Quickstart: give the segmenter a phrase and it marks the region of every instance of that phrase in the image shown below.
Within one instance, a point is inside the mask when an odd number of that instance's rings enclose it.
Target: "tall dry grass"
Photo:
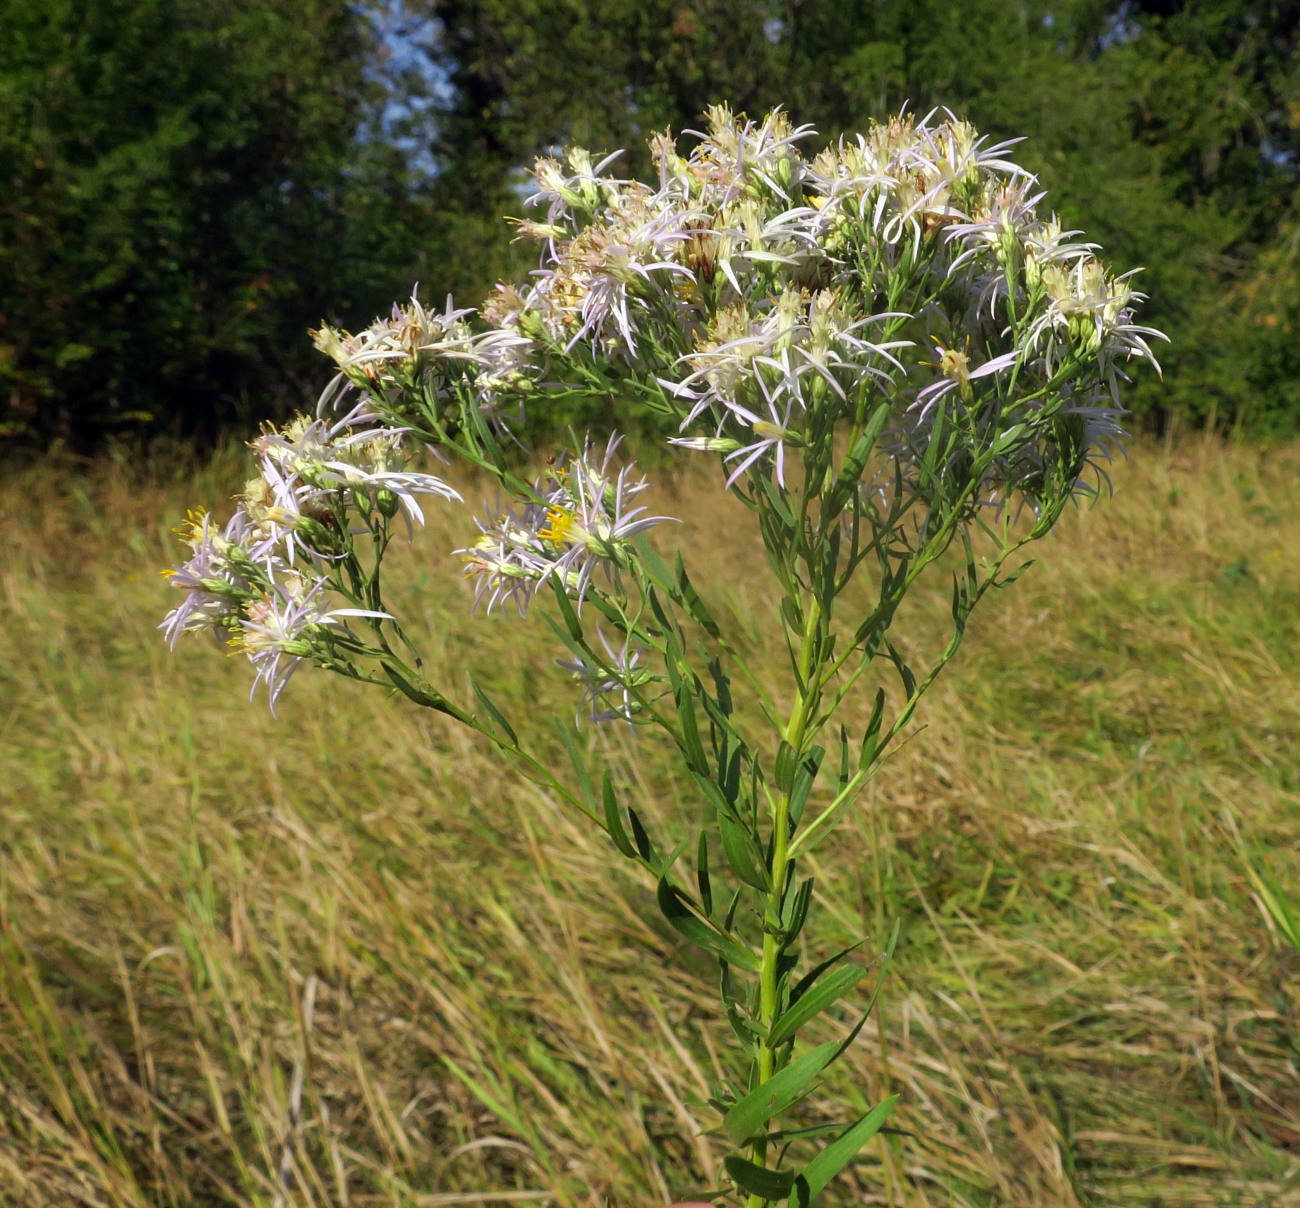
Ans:
[[[241,472],[231,456],[182,481],[161,481],[122,463],[11,470],[0,487],[4,636],[0,655],[0,1203],[20,1205],[654,1205],[716,1176],[706,1088],[727,1072],[706,962],[659,924],[649,886],[548,798],[460,732],[376,693],[304,671],[286,693],[278,722],[247,700],[246,668],[198,646],[169,657],[154,628],[169,600],[156,570],[175,554],[168,527],[190,502],[219,502]],[[1281,883],[1300,888],[1300,505],[1300,450],[1197,445],[1141,449],[1117,471],[1117,499],[1071,517],[1038,555],[1040,565],[978,615],[958,664],[924,704],[919,728],[833,843],[819,850],[817,949],[903,922],[898,957],[875,1014],[825,1098],[846,1113],[897,1090],[904,1136],[877,1143],[825,1202],[905,1206],[1274,1205],[1300,1202],[1300,970],[1258,909],[1225,816],[1261,847]],[[457,685],[471,666],[532,740],[562,760],[546,718],[575,704],[543,625],[466,617],[468,594],[447,551],[465,538],[437,508],[400,574],[401,614],[422,619],[429,657]],[[780,653],[774,597],[754,569],[759,554],[702,474],[663,487],[706,595],[760,648]],[[596,732],[647,815],[667,828],[699,808],[656,747],[615,730]],[[918,648],[939,634],[947,593],[937,581],[905,631]]]

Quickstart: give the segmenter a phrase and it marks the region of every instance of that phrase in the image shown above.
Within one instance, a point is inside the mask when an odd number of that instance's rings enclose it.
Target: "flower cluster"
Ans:
[[[476,521],[481,536],[469,547],[456,551],[465,561],[465,574],[474,580],[476,605],[486,601],[488,610],[510,602],[522,617],[539,586],[554,577],[580,606],[599,574],[606,585],[617,589],[620,569],[629,566],[633,558],[631,539],[669,517],[645,515],[646,508],[632,503],[648,485],[645,479],[633,477],[633,465],[614,470],[614,457],[621,439],[613,436],[601,453],[588,441],[581,455],[556,467],[546,479],[533,484],[532,499],[519,510],[506,507],[489,518]]]
[[[1131,361],[1155,362],[1148,341],[1159,334],[1132,319],[1141,295],[1107,272],[1094,250],[1040,211],[1034,179],[1006,156],[1011,143],[989,144],[953,115],[902,116],[807,159],[798,148],[815,134],[776,111],[761,122],[739,120],[719,106],[693,149],[683,155],[666,135],[652,141],[659,185],[617,179],[581,149],[537,164],[534,203],[546,207],[546,221],[523,224],[544,245],[543,264],[512,318],[562,351],[650,374],[681,404],[679,445],[720,452],[730,465],[729,486],[751,469],[785,478],[788,452],[823,438],[838,418],[851,425],[879,401],[898,402],[885,446],[921,495],[966,494],[988,503],[1025,491],[1032,506],[1042,478],[1060,472],[1075,480],[1120,434],[1117,386]],[[979,483],[959,481],[971,465],[979,466]]]
[[[334,360],[339,372],[322,395],[320,409],[343,410],[353,392],[371,403],[380,395],[390,412],[415,416],[434,402],[434,423],[456,410],[451,404],[472,395],[476,411],[486,419],[504,426],[506,406],[519,403],[531,390],[536,371],[533,340],[520,329],[508,306],[499,306],[492,315],[496,321],[485,330],[473,331],[467,319],[474,311],[455,307],[449,296],[442,314],[428,310],[414,297],[406,306],[394,305],[391,313],[355,335],[325,324],[312,334],[316,348]]]
[[[346,617],[389,618],[381,609],[327,606],[334,567],[346,555],[348,513],[387,519],[401,513],[408,527],[423,520],[419,494],[459,500],[458,493],[435,475],[410,470],[405,428],[393,426],[363,402],[336,421],[299,417],[283,428],[267,430],[251,443],[261,469],[240,494],[235,513],[219,533],[207,513],[194,513],[179,532],[192,554],[184,564],[165,572],[173,586],[187,592],[183,601],[168,614],[161,626],[173,648],[181,633],[207,631],[248,656],[256,672],[254,688],[266,684],[272,707],[303,658],[329,659],[336,641],[332,630]]]
[[[525,406],[566,395],[608,400],[613,418],[642,402],[669,416],[680,431],[668,443],[720,457],[728,486],[753,504],[773,488],[785,496],[823,497],[833,483],[828,514],[890,530],[875,547],[910,547],[1018,497],[1040,516],[1089,486],[1122,437],[1119,386],[1159,333],[1133,320],[1142,296],[1098,259],[1096,248],[1043,211],[1035,179],[963,121],[946,112],[900,116],[809,156],[814,131],[777,111],[753,122],[719,105],[686,150],[665,133],[651,139],[656,178],[648,184],[616,175],[617,154],[598,161],[581,148],[536,163],[532,217],[519,230],[541,244],[541,263],[526,284],[497,286],[477,317],[448,300],[440,312],[413,298],[355,335],[324,324],[313,338],[337,368],[314,416],[262,434],[251,444],[261,468],[220,533],[204,515],[185,530],[193,555],[171,578],[188,595],[163,624],[171,642],[182,632],[209,629],[249,655],[274,699],[304,657],[327,661],[340,640],[336,617],[384,615],[342,578],[357,520],[372,532],[400,514],[408,529],[424,520],[420,498],[461,499],[443,479],[412,466],[416,451],[459,458],[493,475],[505,496],[459,554],[478,606],[527,612],[540,587],[556,584],[580,609],[594,590],[614,600],[639,555],[631,539],[663,520],[636,501],[647,484],[616,464],[617,435],[601,450],[590,443],[531,482],[511,473],[503,443],[519,441]],[[597,718],[624,713],[597,706],[620,680],[579,659],[575,669]],[[340,590],[353,608],[329,610],[323,602]]]

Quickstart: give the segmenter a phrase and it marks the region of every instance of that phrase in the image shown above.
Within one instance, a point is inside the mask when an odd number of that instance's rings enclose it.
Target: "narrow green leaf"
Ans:
[[[678,592],[683,603],[692,617],[715,639],[720,636],[719,627],[693,585],[686,570],[679,550],[674,561]]]
[[[744,883],[764,893],[770,892],[770,879],[764,867],[757,858],[748,833],[740,822],[723,810],[718,810],[719,831],[724,853],[731,869]]]
[[[570,636],[576,641],[582,641],[583,635],[581,624],[576,612],[560,578],[553,575],[547,578],[556,599],[559,611]]]
[[[780,614],[787,628],[796,633],[802,631],[802,615],[795,600],[789,594],[782,598],[780,606]]]
[[[999,590],[1010,586],[1016,582],[1019,578],[1035,564],[1035,559],[1029,559],[1024,562],[1015,570],[993,583],[994,587]]]
[[[778,749],[775,768],[775,784],[778,790],[783,793],[788,793],[793,784],[797,763],[797,755],[794,748],[789,742],[782,740]]]
[[[799,765],[794,775],[790,791],[789,818],[792,829],[798,824],[825,755],[825,749],[819,746],[813,748]]]
[[[756,1165],[736,1154],[726,1156],[724,1163],[727,1172],[741,1191],[748,1195],[756,1195],[768,1201],[780,1201],[789,1197],[795,1186],[796,1173],[792,1171],[774,1171]]]
[[[821,962],[802,977],[791,990],[790,999],[792,1003],[797,1002],[818,980],[825,972],[865,945],[867,940],[863,939],[828,958]],[[874,961],[865,967],[869,969],[874,965]]]
[[[836,1059],[850,1047],[870,1016],[881,991],[886,973],[891,962],[901,924],[896,921],[885,950],[872,964],[881,966],[869,1000],[857,1022],[840,1044],[836,1055]]]
[[[737,1144],[742,1145],[763,1132],[768,1121],[779,1115],[798,1099],[821,1072],[837,1055],[839,1044],[828,1042],[809,1051],[742,1098],[724,1117],[723,1126],[725,1133]]]
[[[723,713],[729,716],[733,713],[733,704],[730,689],[730,679],[723,668],[720,658],[715,657],[708,662],[709,669],[715,685],[715,692],[718,704]]]
[[[576,775],[580,793],[589,810],[594,813],[597,808],[592,785],[585,758],[578,748],[573,735],[568,727],[561,721],[556,718],[555,727],[568,754]]]
[[[810,877],[799,883],[797,889],[788,893],[782,905],[782,946],[787,947],[800,934],[805,923],[810,905],[814,879]],[[795,881],[793,863],[789,866],[787,887]]]
[[[793,1038],[801,1027],[823,1011],[856,986],[865,975],[866,971],[862,966],[843,966],[833,971],[826,978],[802,995],[773,1025],[769,1034],[769,1044],[774,1047]]]
[[[733,991],[729,964],[724,959],[721,963],[720,991],[726,1015],[733,1032],[747,1053],[754,1053],[762,1037],[762,1030],[750,1020]],[[724,1114],[733,1105],[729,1102],[726,1107],[720,1109]]]
[[[906,694],[909,698],[915,693],[917,681],[915,675],[905,661],[891,640],[885,638],[884,643],[886,650],[898,673]]]
[[[875,759],[878,739],[883,721],[883,712],[885,701],[885,694],[883,688],[877,691],[868,725],[865,732],[859,758],[859,770],[866,770]]]
[[[681,681],[677,697],[678,712],[681,724],[681,747],[692,769],[702,775],[708,775],[708,764],[699,734],[694,705],[694,696],[691,686],[685,681]]]
[[[696,874],[700,897],[706,916],[713,916],[713,903],[711,881],[709,871],[709,862],[707,834],[702,831],[699,836],[697,850],[697,867]]]
[[[655,862],[655,850],[652,842],[636,811],[629,807],[628,812],[629,823],[632,830],[632,835],[637,854],[644,860],[652,866]]]
[[[900,1097],[895,1094],[881,1102],[824,1149],[805,1167],[800,1176],[795,1202],[801,1206],[810,1205],[825,1188],[857,1155],[865,1144],[880,1131]]]
[[[602,794],[605,817],[610,837],[621,854],[630,859],[635,858],[637,853],[629,839],[625,830],[609,773],[605,771],[602,783]]]
[[[654,585],[669,593],[674,589],[673,575],[669,566],[653,547],[644,534],[640,534],[633,538],[632,543],[639,561],[647,573]]]
[[[718,755],[718,786],[725,800],[734,804],[739,796],[742,767],[743,744],[731,733],[727,733],[724,738],[721,750]]]
[[[766,496],[773,513],[780,521],[787,530],[794,530],[797,525],[797,520],[776,482],[766,474],[758,479],[761,488]]]
[[[487,712],[500,731],[509,741],[513,745],[517,747],[518,743],[517,735],[501,711],[487,696],[475,679],[470,675],[469,681],[473,694]]]
[[[888,417],[890,403],[882,403],[873,414],[866,428],[850,450],[832,488],[827,497],[826,514],[833,516],[838,514],[855,490],[869,460],[876,441]]]
[[[685,938],[697,946],[714,953],[725,960],[750,973],[758,973],[761,965],[755,954],[731,936],[701,917],[695,904],[669,880],[666,869],[658,884],[657,899],[660,911],[672,927]]]

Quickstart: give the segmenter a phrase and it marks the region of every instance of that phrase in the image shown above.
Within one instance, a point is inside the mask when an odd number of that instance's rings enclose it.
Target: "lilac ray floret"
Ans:
[[[575,714],[575,725],[580,726],[585,711],[596,725],[613,720],[625,720],[633,728],[633,704],[631,689],[638,681],[641,650],[631,650],[626,640],[621,648],[616,650],[610,643],[604,632],[598,628],[597,633],[607,655],[607,662],[603,664],[577,656],[571,659],[556,659],[557,665],[572,672],[584,689]]]
[[[352,608],[324,609],[318,597],[328,581],[320,578],[304,591],[302,582],[293,577],[289,583],[273,581],[265,595],[248,606],[246,617],[240,621],[238,636],[231,643],[246,653],[256,672],[250,695],[251,700],[261,684],[267,685],[271,713],[275,715],[277,701],[301,663],[315,653],[323,630],[340,624],[343,618],[360,617],[391,619],[391,615],[381,611]]]

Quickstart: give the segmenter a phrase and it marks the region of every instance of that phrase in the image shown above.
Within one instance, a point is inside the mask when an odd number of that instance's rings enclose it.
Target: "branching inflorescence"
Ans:
[[[187,595],[162,624],[169,639],[203,629],[248,656],[273,705],[303,662],[389,687],[472,728],[609,834],[618,851],[657,879],[659,907],[676,929],[719,960],[723,1008],[742,1054],[734,1083],[716,1091],[721,1133],[734,1145],[719,1195],[756,1205],[811,1203],[884,1123],[894,1101],[810,1136],[786,1121],[858,1031],[808,1049],[798,1044],[804,1025],[842,1006],[869,967],[845,949],[799,974],[799,946],[813,892],[796,865],[853,802],[960,643],[968,616],[989,590],[1011,581],[1006,561],[1049,530],[1072,499],[1107,487],[1105,464],[1122,439],[1119,387],[1159,333],[1133,322],[1140,295],[1047,214],[1031,176],[952,115],[903,116],[808,156],[814,133],[777,111],[756,123],[717,107],[687,152],[665,134],[652,140],[656,182],[625,181],[581,150],[537,163],[534,217],[519,225],[543,250],[529,283],[498,288],[478,314],[411,303],[355,335],[322,326],[315,343],[337,366],[315,416],[264,433],[251,444],[261,468],[222,529],[200,512],[182,530],[192,556],[170,576]],[[460,495],[436,475],[411,467],[421,450],[474,467],[496,483],[497,499],[455,552],[484,611],[546,605],[581,691],[575,725],[614,722],[665,736],[715,818],[696,838],[693,887],[673,873],[685,844],[666,853],[619,798],[619,784],[570,741],[575,788],[523,747],[504,713],[471,678],[468,701],[429,680],[412,641],[382,601],[381,570],[395,521],[422,522],[421,495],[459,504]],[[717,458],[727,487],[750,509],[780,591],[791,662],[784,701],[721,626],[680,558],[665,562],[645,535],[667,521],[639,501],[647,483],[620,459],[620,441],[586,442],[533,478],[517,470],[529,411],[572,397],[606,399],[613,419],[643,410],[679,426],[671,444]],[[917,579],[943,555],[955,556],[949,642],[927,665],[913,670],[889,634],[898,607]],[[864,733],[852,736],[835,718],[863,675],[883,665],[902,687],[889,709],[879,688]],[[753,707],[730,685],[739,672]]]

